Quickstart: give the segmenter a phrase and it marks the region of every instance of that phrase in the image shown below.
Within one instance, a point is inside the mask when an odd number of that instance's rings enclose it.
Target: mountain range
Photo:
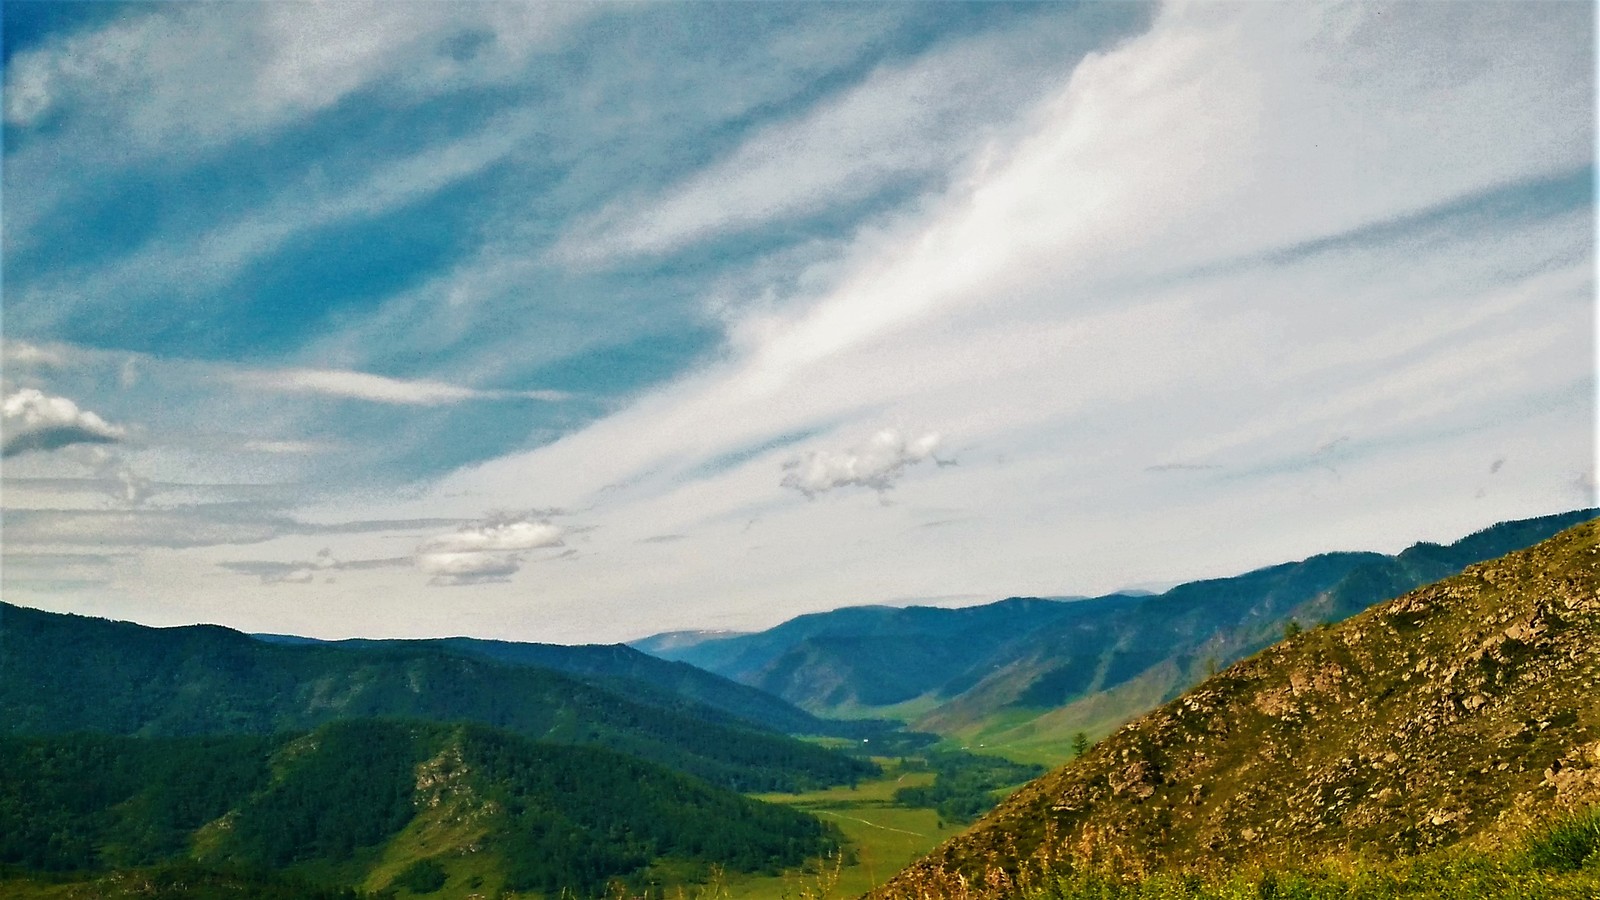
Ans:
[[[562,645],[455,637],[411,640],[389,639],[355,639],[324,641],[289,635],[255,634],[255,638],[270,643],[295,646],[315,645],[393,651],[439,652],[515,666],[555,671],[595,687],[664,707],[709,707],[745,724],[790,735],[855,737],[874,732],[870,723],[822,719],[771,694],[684,663],[660,659],[623,644]]]
[[[1230,577],[1185,583],[1157,595],[1119,594],[1069,601],[1017,597],[967,609],[865,606],[802,616],[757,634],[664,634],[638,641],[632,646],[667,659],[685,662],[773,694],[819,715],[866,715],[897,718],[916,728],[1023,757],[1059,762],[1076,732],[1102,735],[1133,715],[1164,702],[1221,667],[1265,647],[1294,628],[1338,621],[1411,589],[1458,572],[1466,566],[1528,546],[1597,514],[1596,509],[1497,524],[1448,545],[1418,543],[1395,555],[1366,552],[1327,553]]]
[[[250,635],[214,625],[159,628],[0,604],[0,861],[0,890],[24,896],[349,897],[346,888],[392,896],[586,896],[700,884],[717,871],[773,874],[848,856],[874,830],[917,838],[896,816],[921,810],[939,831],[980,814],[1046,762],[1075,761],[1013,792],[996,811],[891,882],[882,897],[1030,897],[1018,884],[1067,871],[1125,881],[1156,873],[1208,877],[1338,852],[1376,861],[1466,845],[1502,846],[1553,811],[1600,804],[1600,526],[1586,510],[1496,525],[1449,545],[1417,544],[1398,554],[1332,553],[1162,592],[1081,599],[1016,598],[964,609],[855,607],[804,617],[756,634],[673,633],[623,645],[560,646],[467,638],[323,641],[287,635]],[[794,809],[740,795],[779,801],[812,790]],[[959,745],[1023,763],[961,753]],[[1147,896],[1089,891],[1060,896]]]
[[[259,734],[306,729],[337,720],[377,717],[478,722],[549,742],[597,746],[637,756],[739,791],[786,790],[848,782],[877,770],[870,762],[771,731],[689,698],[653,688],[620,693],[538,666],[506,664],[424,645],[348,646],[265,642],[227,628],[207,625],[159,628],[0,604],[0,733],[44,735],[86,731],[139,736]]]

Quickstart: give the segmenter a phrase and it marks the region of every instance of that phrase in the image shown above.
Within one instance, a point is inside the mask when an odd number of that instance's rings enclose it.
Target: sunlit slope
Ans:
[[[1122,728],[1082,758],[1021,789],[971,830],[899,876],[882,897],[943,896],[956,873],[982,884],[988,873],[1084,863],[1129,872],[1200,870],[1293,863],[1327,854],[1391,858],[1463,842],[1489,844],[1561,809],[1579,809],[1600,802],[1600,525],[1591,521],[1532,547],[1389,601],[1340,624],[1299,634],[1215,676],[1176,700]]]

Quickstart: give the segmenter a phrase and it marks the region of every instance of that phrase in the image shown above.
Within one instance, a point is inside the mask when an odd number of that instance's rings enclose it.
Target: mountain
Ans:
[[[967,832],[897,877],[880,897],[953,897],[955,885],[1015,885],[1028,871],[1197,872],[1292,864],[1327,855],[1353,860],[1401,857],[1452,845],[1503,846],[1521,829],[1560,810],[1582,810],[1600,802],[1600,523],[1588,522],[1526,549],[1374,607],[1339,624],[1295,634],[1124,727],[1075,761],[1019,790]],[[959,896],[1006,895],[1006,889]]]
[[[724,630],[682,630],[655,634],[635,641],[630,644],[642,651],[660,658],[670,658],[674,653],[706,642],[747,635],[752,632]]]
[[[1422,542],[1394,556],[1368,552],[1324,554],[1227,578],[1185,583],[1156,596],[1123,594],[1069,602],[1016,598],[967,609],[858,607],[800,617],[764,632],[698,641],[641,642],[637,645],[771,692],[817,714],[896,715],[918,728],[1027,755],[1033,750],[1058,757],[1074,732],[1104,733],[1131,716],[1171,698],[1215,669],[1271,644],[1289,627],[1341,620],[1375,603],[1461,570],[1465,566],[1527,546],[1597,514],[1593,509],[1496,525],[1447,546]]]
[[[335,720],[380,716],[483,723],[547,741],[606,747],[690,773],[718,785],[742,791],[783,790],[849,782],[876,769],[870,763],[776,733],[754,729],[717,710],[679,700],[672,709],[641,702],[549,670],[526,665],[507,665],[424,647],[353,647],[269,644],[219,626],[156,628],[0,604],[0,734],[51,734],[86,731],[143,736],[268,733],[309,728]]]
[[[1471,564],[1519,550],[1597,515],[1595,510],[1579,511],[1495,525],[1446,546],[1421,542],[1392,557],[1373,553],[1329,553],[1228,578],[1187,583],[1084,620],[1049,623],[1010,646],[1011,656],[972,687],[915,721],[918,728],[1012,748],[1064,743],[1076,731],[1104,734],[1133,715],[1171,699],[1218,668],[1252,654],[1302,626],[1340,621],[1386,599],[1459,572]]]
[[[785,807],[764,804],[640,760],[597,748],[544,744],[483,726],[364,720],[334,723],[305,734],[187,738],[136,738],[100,735],[0,737],[0,863],[37,872],[90,872],[188,859],[221,870],[266,870],[378,890],[399,886],[430,893],[452,881],[494,897],[504,890],[599,896],[612,879],[635,879],[665,865],[686,876],[716,865],[739,871],[777,871],[831,850],[837,843],[821,822]]]
[[[623,644],[570,646],[457,637],[411,640],[352,639],[327,642],[293,636],[260,634],[251,636],[270,643],[298,645],[317,644],[354,648],[433,650],[515,666],[529,666],[559,672],[576,679],[650,705],[671,709],[687,705],[709,707],[751,726],[793,735],[858,736],[862,729],[858,723],[823,720],[775,696],[684,663],[660,659]]]
[[[697,642],[646,639],[634,645],[765,690],[815,712],[887,707],[930,694],[957,693],[977,677],[969,674],[1004,654],[1017,636],[1059,619],[1081,615],[1087,610],[1117,605],[1124,597],[1068,602],[1031,598],[1014,598],[981,606],[958,608],[863,606],[797,617],[764,632],[713,637]]]

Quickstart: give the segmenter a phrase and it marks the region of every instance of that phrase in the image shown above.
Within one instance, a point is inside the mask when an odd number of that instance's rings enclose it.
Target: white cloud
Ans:
[[[853,486],[869,488],[881,493],[892,488],[910,466],[934,458],[941,440],[938,434],[930,433],[911,439],[896,429],[884,429],[862,444],[842,452],[812,451],[785,462],[781,484],[810,497],[838,488]]]
[[[458,586],[504,580],[520,571],[523,561],[515,555],[478,553],[439,552],[420,554],[417,558],[417,567],[432,577],[429,583],[442,586]]]
[[[490,3],[405,5],[339,2],[309,4],[157,5],[128,10],[108,25],[50,40],[15,55],[5,65],[5,119],[8,126],[35,131],[6,153],[7,219],[4,240],[8,250],[30,246],[38,237],[34,228],[86,183],[104,184],[106,174],[147,164],[155,156],[174,162],[200,157],[233,140],[273,134],[370,90],[377,102],[416,102],[464,88],[500,84],[514,78],[578,21],[601,13],[599,5]],[[290,222],[278,208],[243,233],[224,234],[226,247],[180,247],[191,260],[198,248],[209,258],[241,254],[240,243],[273,241],[274,223]],[[447,181],[462,177],[448,157],[422,152],[422,171],[387,171],[384,181],[401,192],[433,170]],[[226,278],[233,261],[225,258],[213,273],[203,263],[189,268],[189,277]],[[291,192],[300,199],[317,194],[315,179]],[[516,140],[509,122],[498,121],[493,133]],[[491,152],[492,139],[477,140],[476,149]],[[70,172],[94,173],[92,179],[71,179]],[[159,256],[182,262],[183,253]]]
[[[563,532],[560,528],[547,522],[518,519],[488,521],[464,527],[453,533],[435,537],[422,547],[424,552],[448,552],[457,553],[522,551],[560,545]]]
[[[47,395],[37,389],[24,388],[5,397],[0,410],[0,428],[4,433],[1,455],[8,457],[32,451],[46,452],[77,444],[114,443],[125,439],[126,429],[107,422],[94,412],[81,409],[71,399]]]
[[[1587,41],[1562,37],[1586,11],[1551,5],[1532,23],[1501,6],[1473,6],[1458,21],[1443,7],[1310,7],[1254,4],[1172,7],[1149,33],[1085,59],[1050,102],[1026,113],[1032,132],[993,153],[915,221],[862,230],[824,283],[778,299],[770,316],[738,324],[731,356],[549,445],[457,473],[429,495],[429,504],[549,502],[584,508],[608,540],[629,541],[628,565],[595,550],[543,582],[545,617],[592,621],[598,596],[635,628],[717,625],[746,627],[839,602],[934,594],[1080,593],[1142,580],[1218,575],[1335,547],[1389,547],[1562,507],[1592,439],[1592,226],[1590,210],[1503,216],[1517,184],[1569,173],[1591,153]],[[917,503],[976,514],[960,531],[964,554],[902,509],[858,502],[794,503],[773,483],[781,448],[702,475],[703,465],[784,434],[808,432],[841,445],[887,419],[922,423],[961,440],[962,467],[918,484]],[[796,461],[788,487],[866,484],[904,457],[886,440],[882,465],[862,465],[865,448]],[[1474,500],[1486,450],[1516,455],[1518,482],[1485,501]],[[1348,433],[1336,485],[1308,459],[1317,446]],[[1172,462],[1221,468],[1160,476],[1145,469]],[[638,542],[655,534],[686,535],[669,545]]]
[[[313,394],[387,404],[433,406],[464,401],[523,398],[550,401],[566,399],[569,395],[556,391],[486,391],[467,388],[431,380],[405,380],[354,371],[314,369],[233,371],[228,376],[237,383],[255,390]],[[280,448],[271,452],[287,452]]]
[[[373,573],[360,588],[372,611],[337,612],[351,630],[493,628],[506,637],[595,640],[675,627],[760,627],[805,610],[895,597],[1091,593],[1133,583],[1221,575],[1336,547],[1394,549],[1414,539],[1449,539],[1496,520],[1548,512],[1592,496],[1593,424],[1593,223],[1588,201],[1550,213],[1537,180],[1587,167],[1592,153],[1592,10],[1578,5],[1369,5],[1345,7],[1205,4],[1169,8],[1148,33],[1096,53],[1063,78],[1049,103],[1017,112],[1018,139],[999,139],[921,208],[838,237],[846,250],[806,271],[775,271],[766,316],[738,319],[727,356],[547,445],[458,472],[415,499],[330,498],[325,519],[365,503],[382,516],[477,515],[486,505],[552,503],[583,509],[595,532],[561,537],[584,551],[540,579],[538,633],[528,624],[525,584],[483,584],[469,611],[417,597],[414,572]],[[551,536],[531,515],[484,521],[432,540],[403,537],[413,566],[442,583],[508,582]],[[887,422],[911,422],[960,439],[961,466],[901,488],[913,501],[886,507],[862,490],[807,504],[791,488],[891,484],[916,464],[918,434],[798,460],[786,490],[775,474],[796,445],[845,448]],[[1340,434],[1337,481],[1317,466],[1316,449]],[[1486,459],[1512,458],[1480,501]],[[167,580],[178,589],[196,579],[175,560]],[[804,215],[803,206],[776,204],[772,216]]]
[[[564,546],[564,530],[546,521],[503,514],[463,527],[452,533],[436,536],[418,547],[415,557],[417,568],[433,576],[431,583],[441,585],[463,585],[506,579],[521,569],[527,551]]]

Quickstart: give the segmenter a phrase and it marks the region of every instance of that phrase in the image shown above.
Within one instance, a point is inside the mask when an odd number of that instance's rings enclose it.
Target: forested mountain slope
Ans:
[[[370,889],[456,885],[451,894],[508,890],[598,896],[612,879],[633,879],[667,859],[684,875],[716,864],[740,871],[773,871],[827,851],[835,840],[819,821],[784,807],[760,803],[640,760],[597,748],[544,744],[481,726],[371,720],[334,723],[302,735],[141,738],[96,735],[0,737],[0,863],[35,872],[87,872],[191,858],[209,866],[315,875]]]
[[[133,735],[261,734],[308,728],[336,720],[381,716],[484,723],[545,741],[605,747],[644,758],[737,790],[786,790],[849,781],[875,769],[869,763],[782,735],[749,727],[718,711],[685,702],[672,710],[639,702],[546,669],[505,665],[425,648],[273,645],[216,625],[161,629],[0,604],[0,734],[53,734],[86,731]]]
[[[824,735],[857,736],[862,730],[860,723],[823,720],[771,694],[696,667],[651,656],[624,644],[573,646],[460,637],[413,640],[351,639],[331,642],[284,635],[252,635],[262,641],[284,644],[326,644],[340,647],[433,650],[518,666],[530,666],[563,673],[580,681],[624,695],[636,701],[666,708],[709,707],[747,724],[792,735]]]

